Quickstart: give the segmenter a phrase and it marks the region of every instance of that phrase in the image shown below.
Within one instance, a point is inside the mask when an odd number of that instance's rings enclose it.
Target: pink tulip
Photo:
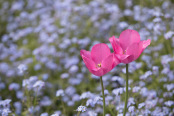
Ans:
[[[150,45],[151,40],[150,39],[142,41],[140,41],[140,36],[138,32],[134,30],[133,30],[128,29],[124,31],[120,34],[119,39],[114,37],[114,36],[109,39],[110,43],[111,42],[113,49],[115,53],[115,56],[119,58],[123,64],[124,63],[127,64],[137,59],[143,51],[148,45]]]
[[[110,50],[108,46],[106,45],[108,44],[101,43],[99,44],[97,44],[93,46],[91,52],[90,51],[82,50],[80,51],[80,55],[81,55],[84,62],[87,67],[91,73],[97,76],[101,76],[107,73],[113,69],[116,65],[120,63],[118,59],[114,57],[114,54],[110,52]]]

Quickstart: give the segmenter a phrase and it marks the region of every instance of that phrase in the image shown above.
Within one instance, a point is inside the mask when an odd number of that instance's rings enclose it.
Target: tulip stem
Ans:
[[[128,64],[126,64],[126,88],[125,101],[124,112],[123,116],[125,116],[127,110],[127,106],[128,96]]]
[[[103,102],[103,116],[105,116],[105,100],[104,89],[103,84],[102,77],[101,75],[100,79],[102,90]]]

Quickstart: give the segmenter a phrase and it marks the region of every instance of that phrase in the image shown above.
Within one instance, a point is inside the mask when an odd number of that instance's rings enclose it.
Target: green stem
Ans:
[[[36,94],[34,100],[34,108],[37,104],[37,97],[38,89],[37,87]]]
[[[62,101],[62,97],[60,98],[61,102],[64,115],[66,115],[66,111],[63,100]]]
[[[78,111],[78,112],[77,116],[80,116],[81,111]]]
[[[123,116],[125,116],[127,110],[127,106],[128,96],[128,64],[126,64],[126,88],[125,101],[124,112]]]
[[[172,44],[172,40],[170,38],[168,41],[168,46],[170,50],[170,53],[173,57],[173,51]]]
[[[104,89],[103,84],[102,77],[101,75],[100,79],[102,90],[103,102],[103,116],[105,116],[105,100]]]

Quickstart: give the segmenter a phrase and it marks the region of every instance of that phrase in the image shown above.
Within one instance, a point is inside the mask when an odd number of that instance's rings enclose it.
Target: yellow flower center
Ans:
[[[96,65],[99,67],[101,67],[101,63]]]
[[[124,49],[123,54],[126,54],[126,50],[125,51]]]

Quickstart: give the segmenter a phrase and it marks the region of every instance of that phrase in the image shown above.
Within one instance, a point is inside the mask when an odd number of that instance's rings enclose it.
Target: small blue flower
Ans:
[[[84,106],[79,106],[76,111],[79,111],[84,112],[88,109]]]
[[[62,96],[64,96],[64,90],[60,89],[61,90],[57,90],[56,95],[57,97]]]

